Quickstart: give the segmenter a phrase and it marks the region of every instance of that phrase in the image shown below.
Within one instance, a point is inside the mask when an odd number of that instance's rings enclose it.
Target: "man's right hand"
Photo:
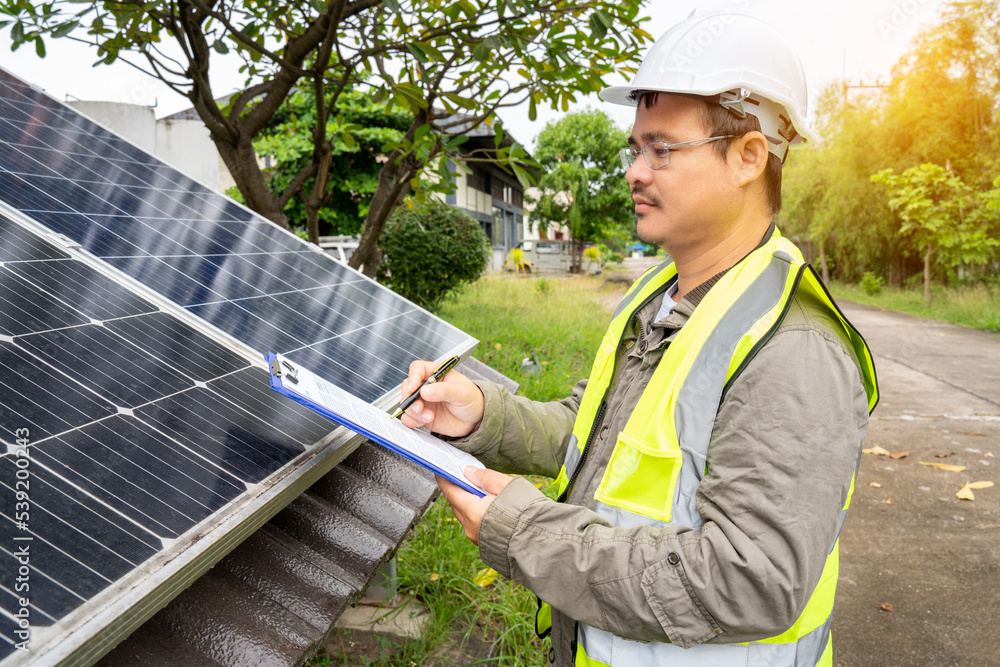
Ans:
[[[423,388],[419,397],[401,417],[402,424],[410,428],[425,427],[436,433],[452,437],[466,436],[478,426],[484,414],[484,397],[478,386],[469,379],[453,369],[438,382]],[[407,397],[429,377],[437,366],[433,362],[417,360],[410,364],[408,377],[401,385],[401,399]]]

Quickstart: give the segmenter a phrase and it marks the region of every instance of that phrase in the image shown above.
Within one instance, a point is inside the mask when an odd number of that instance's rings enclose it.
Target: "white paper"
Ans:
[[[342,417],[347,421],[364,429],[408,452],[478,489],[483,490],[467,479],[464,473],[466,466],[484,469],[484,465],[473,456],[454,447],[423,431],[408,428],[385,412],[365,402],[300,366],[276,354],[282,373],[281,377],[284,388],[305,398]],[[298,382],[289,381],[289,375],[293,376]]]

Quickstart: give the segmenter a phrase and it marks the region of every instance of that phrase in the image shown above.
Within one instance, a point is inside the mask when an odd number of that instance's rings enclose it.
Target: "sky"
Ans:
[[[642,27],[656,38],[696,8],[714,8],[757,16],[777,28],[800,54],[810,89],[810,109],[814,108],[817,94],[830,83],[843,77],[854,83],[888,77],[891,67],[905,52],[922,27],[936,23],[944,0],[845,0],[808,3],[797,0],[653,0],[645,5],[642,15],[651,19]],[[188,101],[159,82],[124,64],[91,66],[97,58],[95,49],[63,39],[49,40],[47,57],[39,60],[31,44],[11,53],[9,28],[0,31],[0,67],[44,89],[58,99],[104,100],[155,106],[157,118],[191,107]],[[558,119],[563,113],[540,108],[536,122],[529,121],[526,107],[506,110],[500,115],[507,132],[530,148],[546,122]],[[213,86],[220,95],[238,88],[243,81],[232,58],[213,64]],[[570,110],[578,110],[589,106],[606,111],[623,128],[631,127],[633,109],[604,103],[593,94],[580,99]],[[621,79],[608,82],[613,85],[626,82]]]

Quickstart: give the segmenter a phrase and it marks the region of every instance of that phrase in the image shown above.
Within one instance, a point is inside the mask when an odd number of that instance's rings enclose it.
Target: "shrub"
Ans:
[[[623,261],[623,254],[616,252],[611,252],[609,255],[609,261],[615,264],[620,265]]]
[[[408,210],[401,206],[389,220],[378,243],[386,256],[378,275],[378,280],[414,303],[429,309],[435,308],[446,294],[464,284],[477,280],[485,269],[490,253],[488,242],[477,222],[460,210],[436,200],[432,200],[421,206]]]
[[[860,285],[865,292],[871,297],[880,293],[883,285],[883,277],[874,275],[872,272],[866,272],[863,276],[860,282]]]

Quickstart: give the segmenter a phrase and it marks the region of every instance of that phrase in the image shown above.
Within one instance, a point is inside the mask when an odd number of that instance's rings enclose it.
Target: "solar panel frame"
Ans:
[[[30,654],[31,664],[89,664],[99,658],[324,474],[354,449],[363,438],[338,427],[238,498],[238,505],[230,511],[214,513],[136,569],[48,627],[33,627],[32,646],[38,648]],[[119,284],[247,360],[252,366],[267,371],[261,352],[256,350],[121,270],[24,213],[0,199],[0,213],[59,247],[62,251]],[[223,205],[234,223],[259,223],[264,236],[283,238],[288,247],[317,252],[326,262],[334,260],[288,231],[278,228],[232,200]],[[449,352],[466,356],[474,350],[477,341],[425,311],[415,310],[402,313],[412,331],[424,318],[443,325],[454,334],[447,341],[457,343]],[[103,142],[117,150],[159,161],[127,140],[116,136],[116,142]],[[398,387],[388,389],[371,403],[385,410],[396,405]],[[184,190],[184,179],[210,192],[214,191],[177,169],[176,190]],[[389,290],[356,272],[363,279],[357,287],[364,290]],[[5,667],[26,661],[22,652],[16,652],[0,663]],[[192,198],[203,200],[198,206],[216,206],[199,192],[187,192]],[[85,115],[66,107],[72,117]],[[111,133],[96,120],[87,119]],[[61,107],[66,106],[47,95]]]

